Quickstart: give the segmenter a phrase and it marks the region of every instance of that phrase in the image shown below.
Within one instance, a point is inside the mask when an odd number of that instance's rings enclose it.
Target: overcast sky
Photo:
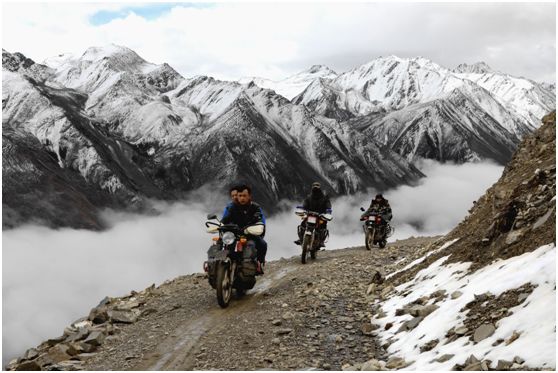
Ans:
[[[65,52],[80,54],[89,46],[99,46],[111,43],[128,46],[150,62],[158,63],[167,62],[185,76],[202,74],[224,79],[236,79],[243,76],[261,76],[273,79],[279,79],[303,70],[314,64],[323,64],[342,72],[367,62],[378,56],[394,54],[402,57],[423,56],[450,68],[462,62],[470,63],[483,60],[495,69],[541,81],[555,81],[556,27],[555,3],[246,3],[130,3],[116,4],[94,3],[3,3],[2,19],[2,47],[11,52],[19,51],[38,62],[47,57]]]

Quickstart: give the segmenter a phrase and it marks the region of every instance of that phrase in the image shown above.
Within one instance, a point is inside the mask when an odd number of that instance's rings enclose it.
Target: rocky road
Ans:
[[[138,293],[133,292],[127,299],[121,298],[120,302],[133,301],[138,318],[130,323],[112,323],[113,327],[95,352],[78,354],[84,357],[75,368],[90,370],[218,370],[222,369],[237,370],[276,369],[284,370],[319,369],[340,370],[343,365],[367,361],[373,358],[386,360],[385,350],[377,344],[370,320],[373,315],[373,300],[385,285],[379,284],[374,293],[366,295],[370,284],[377,280],[377,270],[385,276],[423,255],[435,238],[414,238],[394,243],[385,248],[366,251],[363,247],[321,251],[316,261],[302,266],[298,257],[270,262],[263,277],[259,278],[255,288],[239,299],[234,296],[228,308],[222,310],[217,303],[215,294],[202,273],[184,276]]]

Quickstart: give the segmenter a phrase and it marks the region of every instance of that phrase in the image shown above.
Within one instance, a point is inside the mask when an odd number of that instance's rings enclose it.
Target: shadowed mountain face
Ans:
[[[98,229],[103,227],[96,215],[99,208],[108,207],[138,210],[146,207],[148,198],[177,199],[193,189],[206,188],[220,193],[233,182],[244,181],[253,185],[255,199],[271,211],[280,199],[301,199],[313,181],[320,181],[331,195],[351,193],[371,187],[383,189],[414,181],[423,176],[415,167],[398,154],[345,124],[313,113],[304,106],[293,104],[282,96],[251,83],[244,85],[203,77],[184,79],[167,65],[157,66],[148,63],[126,48],[90,49],[80,58],[71,58],[59,61],[54,68],[37,64],[21,55],[12,55],[3,50],[4,70],[3,118],[4,200],[6,209],[4,227],[9,227],[34,218],[50,226],[68,226]],[[48,201],[39,213],[33,213],[37,200]],[[33,180],[21,186],[17,179]],[[20,170],[18,163],[30,164]]]

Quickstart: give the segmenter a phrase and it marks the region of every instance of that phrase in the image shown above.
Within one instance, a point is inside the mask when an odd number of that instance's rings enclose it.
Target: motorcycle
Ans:
[[[310,255],[311,259],[315,259],[322,243],[325,242],[329,234],[329,233],[326,229],[322,234],[322,226],[328,221],[332,220],[331,214],[321,214],[317,212],[304,210],[302,207],[298,206],[295,214],[303,219],[304,231],[301,245],[302,249],[301,260],[302,264],[306,264],[308,252]]]
[[[385,248],[387,242],[387,238],[393,234],[395,230],[389,223],[384,214],[376,210],[372,210],[369,215],[360,217],[364,222],[363,228],[365,235],[365,245],[367,250],[370,250],[376,243],[381,248]],[[366,211],[362,206],[360,211]]]
[[[247,237],[251,235],[258,236],[262,235],[264,231],[264,224],[259,224],[250,226],[244,229],[239,228],[236,224],[222,224],[215,215],[211,214],[207,216],[208,221],[205,223],[208,233],[218,233],[218,237],[213,237],[214,244],[208,250],[208,259],[204,264],[204,271],[208,273],[209,284],[216,290],[218,303],[222,308],[226,308],[230,301],[233,289],[235,289],[238,297],[243,296],[247,290],[252,289],[256,282],[257,267],[255,242]]]

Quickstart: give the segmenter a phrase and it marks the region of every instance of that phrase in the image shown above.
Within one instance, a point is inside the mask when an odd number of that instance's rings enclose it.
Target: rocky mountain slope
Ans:
[[[36,64],[23,56],[4,52],[3,128],[16,130],[36,138],[46,151],[54,156],[60,168],[81,177],[115,207],[124,205],[143,206],[146,198],[178,198],[188,191],[202,187],[223,189],[236,180],[247,180],[254,186],[256,199],[269,210],[282,198],[302,198],[312,181],[321,181],[331,194],[345,194],[372,187],[383,189],[412,182],[423,176],[415,167],[396,153],[346,125],[313,113],[303,106],[293,104],[280,95],[250,83],[223,82],[207,77],[184,78],[166,64],[158,66],[148,63],[130,49],[113,45],[105,48],[89,48],[81,57],[63,56],[45,61],[51,66]],[[69,220],[52,225],[84,226],[85,222]],[[5,214],[6,226],[18,224]],[[97,200],[92,196],[85,196],[91,201]]]
[[[555,117],[555,113],[545,117],[543,126],[524,139],[500,178],[474,205],[466,218],[445,237],[416,238],[390,243],[386,249],[367,251],[362,247],[321,252],[314,263],[301,265],[298,257],[271,262],[254,290],[242,299],[235,299],[227,309],[220,309],[204,274],[187,275],[119,298],[106,298],[85,317],[72,323],[60,337],[50,339],[11,362],[6,369],[171,370],[207,369],[356,370],[509,370],[556,369],[556,289],[555,223],[556,215],[556,140]]]
[[[538,118],[556,105],[554,95],[537,83],[493,71],[486,65],[461,66],[453,72],[423,58],[403,59],[393,56],[378,59],[341,74],[319,65],[276,83],[256,78],[240,82],[226,82],[203,76],[184,78],[167,64],[155,65],[146,61],[129,48],[110,45],[88,48],[81,56],[59,55],[39,64],[20,54],[3,51],[3,129],[8,135],[3,141],[15,144],[26,136],[58,163],[56,172],[72,176],[64,180],[88,202],[75,207],[68,216],[53,220],[47,210],[57,207],[48,184],[36,184],[21,193],[51,200],[48,208],[41,209],[36,219],[52,226],[101,227],[103,222],[89,219],[101,207],[143,209],[151,198],[179,199],[192,190],[203,188],[221,191],[234,181],[247,181],[254,186],[256,200],[271,211],[282,198],[302,198],[311,182],[320,181],[332,195],[352,193],[370,188],[383,190],[403,184],[412,184],[423,175],[412,163],[422,158],[459,162],[489,159],[505,164],[520,140],[538,126]],[[13,201],[4,215],[4,227],[14,226],[32,218],[33,205],[26,205],[17,195],[17,180],[10,175],[32,179],[31,171],[6,169],[6,200]],[[34,172],[45,175],[50,173],[39,164]],[[17,153],[22,147],[12,146],[11,151]],[[15,165],[6,159],[6,168]]]

